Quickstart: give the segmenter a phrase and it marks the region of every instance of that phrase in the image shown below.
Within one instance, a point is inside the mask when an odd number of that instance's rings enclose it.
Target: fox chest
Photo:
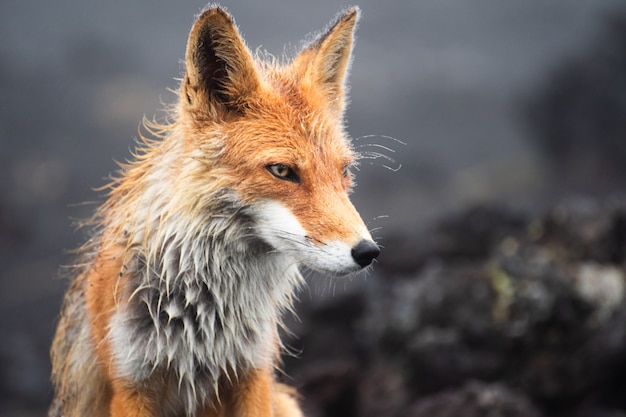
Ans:
[[[215,388],[222,377],[230,378],[232,373],[265,366],[272,361],[276,335],[275,313],[271,312],[271,301],[260,294],[246,294],[245,289],[218,284],[212,287],[204,282],[194,280],[174,286],[144,285],[136,288],[130,296],[128,303],[114,314],[111,324],[110,339],[116,370],[126,379],[138,382],[148,379],[154,371],[165,372],[183,390],[188,386],[195,389],[199,386]]]

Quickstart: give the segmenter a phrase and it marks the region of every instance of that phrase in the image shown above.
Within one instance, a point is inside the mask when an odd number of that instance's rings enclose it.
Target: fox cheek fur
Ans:
[[[293,390],[275,381],[274,371],[281,348],[277,333],[282,311],[291,307],[292,292],[301,284],[299,264],[339,277],[368,267],[380,252],[348,197],[353,182],[349,170],[356,158],[342,123],[346,100],[345,84],[359,9],[353,8],[342,14],[287,66],[253,57],[241,38],[229,13],[214,5],[201,13],[191,29],[186,52],[186,69],[170,125],[147,124],[157,139],[144,141],[132,162],[123,165],[119,177],[108,187],[110,195],[87,224],[93,228],[92,238],[84,245],[74,278],[66,296],[51,351],[55,397],[48,416],[144,417],[155,416],[301,416]]]

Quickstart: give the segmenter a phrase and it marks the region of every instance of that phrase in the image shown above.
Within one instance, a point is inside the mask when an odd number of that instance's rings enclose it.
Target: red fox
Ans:
[[[77,272],[66,295],[51,352],[55,396],[48,416],[132,417],[165,416],[245,417],[302,416],[294,390],[277,382],[274,375],[281,348],[277,330],[284,310],[291,307],[292,295],[301,282],[300,265],[334,276],[348,275],[368,267],[380,251],[348,197],[353,181],[351,170],[357,158],[343,127],[347,78],[359,9],[349,9],[286,65],[253,56],[244,43],[231,16],[221,7],[210,6],[199,15],[190,32],[185,57],[185,71],[169,125],[147,124],[156,139],[144,139],[131,162],[122,165],[119,176],[108,187],[108,197],[88,223],[94,232],[84,247]]]

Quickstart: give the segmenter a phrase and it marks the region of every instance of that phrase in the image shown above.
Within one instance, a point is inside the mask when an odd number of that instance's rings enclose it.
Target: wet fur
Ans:
[[[327,170],[335,170],[352,163],[354,155],[343,135],[342,117],[345,105],[344,81],[358,10],[354,8],[340,16],[334,24],[299,54],[289,69],[254,59],[240,39],[231,17],[217,6],[202,12],[190,34],[185,75],[171,125],[148,125],[157,138],[144,141],[131,163],[123,165],[119,176],[109,187],[109,196],[88,224],[94,234],[82,249],[76,275],[66,295],[52,349],[55,397],[48,416],[300,416],[292,389],[275,383],[273,373],[280,345],[277,333],[282,311],[291,307],[292,292],[300,285],[299,260],[289,249],[279,250],[263,234],[277,233],[260,228],[258,220],[267,205],[255,193],[264,186],[249,173],[246,163],[255,149],[277,146],[290,158],[296,152],[262,130],[303,130],[312,139],[302,155],[313,151]],[[307,203],[293,210],[302,210],[303,222],[326,213],[332,222],[335,209],[346,207],[346,223],[363,224],[346,197],[352,178],[342,178],[338,197],[320,202],[318,212],[311,214]],[[306,232],[317,239],[300,243],[318,252],[319,242],[357,238],[353,227],[321,229],[313,219]],[[226,138],[235,142],[240,135],[242,144],[238,151],[224,152]],[[277,126],[254,127],[269,113]]]

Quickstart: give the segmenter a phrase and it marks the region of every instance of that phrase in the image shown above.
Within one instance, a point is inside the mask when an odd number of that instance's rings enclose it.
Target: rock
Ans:
[[[511,212],[505,208],[477,208],[450,218],[421,235],[413,237],[415,256],[388,258],[406,265],[381,265],[377,275],[349,294],[337,296],[322,309],[306,311],[302,322],[311,324],[301,335],[302,360],[290,362],[288,372],[304,383],[301,387],[305,398],[315,398],[318,403],[307,402],[314,415],[395,416],[501,416],[618,416],[626,410],[623,390],[626,386],[626,272],[625,200],[611,199],[604,203],[578,201],[558,207],[539,219]]]
[[[525,396],[503,385],[495,384],[488,385],[476,382],[470,382],[462,388],[445,391],[436,395],[417,401],[406,416],[413,417],[507,417],[538,417],[542,415]]]

